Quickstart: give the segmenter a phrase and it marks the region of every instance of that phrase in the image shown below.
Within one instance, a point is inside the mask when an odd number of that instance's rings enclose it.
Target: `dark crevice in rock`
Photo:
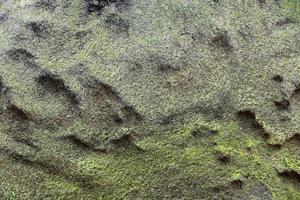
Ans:
[[[267,144],[267,146],[269,149],[276,150],[280,150],[282,148],[282,144]]]
[[[35,62],[35,56],[31,53],[25,49],[21,49],[21,48],[19,49],[13,49],[6,52],[6,54],[8,57],[10,59],[16,62],[22,63],[27,67],[35,69],[39,69],[39,67]]]
[[[279,101],[274,101],[274,105],[275,105],[277,109],[281,111],[282,110],[287,110],[290,106],[291,104],[289,100],[284,99]]]
[[[1,75],[0,76],[0,88],[1,90],[4,86],[3,79]]]
[[[85,142],[77,136],[75,135],[70,135],[63,138],[68,140],[73,144],[74,144],[79,147],[83,149],[92,149],[91,145]]]
[[[76,39],[78,39],[78,40],[83,38],[87,36],[90,32],[88,31],[81,31],[77,32],[74,34]]]
[[[0,76],[0,111],[5,108],[5,106],[9,105],[11,100],[9,94],[10,89],[9,91],[9,89],[4,83],[2,79],[2,76]]]
[[[300,134],[298,133],[295,134],[291,137],[288,139],[287,139],[285,143],[293,144],[300,145]]]
[[[26,61],[30,61],[30,60],[35,58],[35,56],[30,53],[30,52],[25,49],[12,49],[14,50],[10,50],[6,52],[6,55],[11,59],[15,61],[22,62]]]
[[[15,151],[10,151],[6,150],[9,156],[13,159],[17,161],[19,161],[25,164],[31,164],[32,162],[32,158],[30,156],[23,154],[18,153]]]
[[[38,148],[38,146],[36,142],[37,141],[32,140],[32,139],[20,136],[15,136],[13,137],[16,142],[24,144],[33,148]]]
[[[264,139],[268,139],[270,138],[270,134],[266,132],[266,131],[262,125],[257,121],[256,116],[254,112],[250,110],[243,110],[238,112],[237,113],[237,117],[239,121],[240,121],[242,126],[246,128],[250,128],[255,130],[259,132],[259,136],[260,134]]]
[[[108,142],[114,146],[114,147],[121,148],[132,148],[139,151],[144,151],[144,150],[137,146],[134,141],[135,141],[135,139],[132,135],[128,134],[125,134],[118,138],[108,140],[110,141]]]
[[[300,100],[300,85],[297,85],[295,90],[293,92],[291,96],[292,99],[295,99]]]
[[[97,12],[99,15],[100,13],[105,6],[109,4],[100,4],[88,3],[86,7],[87,8],[87,12],[90,13]]]
[[[109,103],[110,106],[112,110],[111,112],[117,107],[121,106],[120,110],[122,114],[122,117],[120,116],[117,117],[120,118],[125,122],[132,122],[134,123],[143,120],[143,118],[139,112],[132,106],[125,102],[120,95],[112,86],[95,79],[91,80],[86,86],[95,102],[95,104],[99,104],[100,105],[104,104]],[[116,118],[117,114],[116,114],[114,115],[113,116],[113,120],[121,122],[121,120]]]
[[[62,138],[62,139],[70,141],[71,143],[80,148],[84,150],[90,150],[100,152],[104,152],[102,153],[106,152],[106,149],[100,149],[96,147],[93,143],[86,141],[83,140],[83,139],[76,135],[69,135]]]
[[[32,118],[31,114],[27,112],[21,108],[15,105],[15,104],[11,104],[7,106],[7,110],[11,112],[12,114],[13,112],[13,118],[18,121],[23,121],[30,120]]]
[[[267,3],[266,2],[266,0],[258,0],[258,3],[263,4]]]
[[[133,122],[138,122],[143,120],[143,118],[140,114],[140,113],[137,112],[136,109],[131,106],[127,105],[122,108],[122,112],[124,113],[124,116],[127,122],[128,121],[135,123]]]
[[[32,167],[39,168],[50,174],[55,175],[62,177],[68,181],[70,181],[88,190],[100,186],[93,176],[87,175],[83,175],[81,171],[78,173],[77,168],[73,163],[68,161],[63,158],[56,156],[41,155],[39,156],[28,155],[24,153],[20,153],[16,151],[1,147],[1,151],[7,155],[14,160],[30,166]],[[43,152],[36,150],[34,154],[40,154]]]
[[[91,90],[93,97],[94,95],[95,100],[101,100],[105,97],[107,97],[112,100],[115,100],[119,102],[123,102],[123,101],[118,92],[114,90],[114,88],[110,85],[100,81],[96,79],[94,79],[90,81],[89,82],[86,86],[89,90]]]
[[[225,164],[225,165],[230,163],[231,161],[231,159],[229,155],[225,155],[221,153],[217,155],[217,160],[223,164]]]
[[[67,96],[67,97],[71,104],[72,105],[77,107],[80,103],[80,99],[77,94],[70,89],[66,84],[64,80],[57,75],[51,73],[51,72],[45,70],[44,69],[36,79],[37,82],[43,86],[48,90],[52,92],[56,93],[60,92]]]
[[[193,105],[182,110],[175,111],[169,115],[165,116],[162,116],[162,117],[158,119],[158,123],[162,125],[168,125],[174,123],[176,120],[176,124],[179,121],[183,120],[184,116],[186,116],[190,114],[203,114],[209,119],[219,119],[223,117],[224,111],[224,107],[223,107],[218,103],[215,105],[209,105],[204,102],[199,102],[194,105]],[[223,102],[222,104],[223,106],[227,103]],[[220,101],[223,98],[219,98]]]
[[[106,7],[111,5],[112,4],[119,10],[127,8],[129,5],[129,0],[86,0],[86,8],[88,13],[95,13],[99,15],[103,14],[102,13],[102,10]]]
[[[299,184],[300,182],[300,174],[297,172],[291,169],[286,169],[288,170],[285,170],[281,172],[278,173],[280,177],[281,177],[287,180],[292,182],[297,183]]]

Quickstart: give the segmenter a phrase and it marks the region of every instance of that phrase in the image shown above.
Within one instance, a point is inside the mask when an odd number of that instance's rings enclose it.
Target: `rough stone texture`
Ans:
[[[0,199],[183,199],[300,199],[300,75],[300,4],[297,0],[111,0],[0,0],[0,174]]]

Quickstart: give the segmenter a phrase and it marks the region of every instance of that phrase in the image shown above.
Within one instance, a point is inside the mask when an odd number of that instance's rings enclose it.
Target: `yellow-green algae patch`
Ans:
[[[190,124],[176,131],[149,137],[137,142],[144,152],[137,153],[133,151],[122,152],[106,155],[96,155],[78,159],[75,161],[87,173],[99,176],[105,189],[101,192],[103,197],[110,199],[116,199],[128,197],[132,197],[133,193],[138,193],[140,197],[151,198],[151,193],[147,189],[163,183],[166,188],[161,188],[161,197],[169,195],[163,192],[173,181],[183,180],[190,181],[195,177],[206,177],[206,182],[201,184],[201,188],[208,191],[217,186],[219,181],[220,187],[227,184],[235,180],[247,181],[248,178],[254,179],[265,185],[272,195],[273,199],[296,199],[300,196],[299,186],[291,184],[284,184],[282,180],[277,173],[276,168],[282,165],[298,170],[300,166],[298,162],[292,158],[294,154],[282,155],[280,151],[276,152],[272,152],[266,142],[240,129],[238,125],[234,122],[204,122],[201,120],[194,124]],[[218,134],[207,138],[195,138],[190,135],[190,127],[198,126],[205,125],[218,130]],[[229,163],[221,163],[218,159],[219,155],[228,156],[230,160]],[[284,156],[284,161],[271,157],[277,152],[277,157]],[[170,169],[177,170],[175,177]]]

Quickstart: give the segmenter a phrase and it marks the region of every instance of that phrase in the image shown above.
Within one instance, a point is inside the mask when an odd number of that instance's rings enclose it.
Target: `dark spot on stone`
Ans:
[[[119,11],[127,9],[130,5],[130,0],[112,0],[112,2],[113,2],[115,6]]]
[[[253,151],[252,150],[252,148],[250,147],[246,147],[246,150],[249,152]]]
[[[218,134],[218,131],[216,130],[211,129],[207,127],[198,127],[200,128],[196,128],[192,129],[190,134],[195,137],[197,138],[204,137],[208,137],[213,136]]]
[[[99,12],[104,8],[104,6],[100,6],[95,4],[89,3],[87,5],[87,11],[88,13]]]
[[[279,150],[281,149],[282,145],[280,144],[267,144],[270,149]]]
[[[86,9],[87,7],[87,11],[88,13],[92,13],[94,12],[98,14],[102,14],[101,11],[102,11],[104,7],[108,6],[110,2],[109,0],[98,0],[94,1],[90,0],[85,1],[87,2]]]
[[[257,125],[255,113],[250,110],[242,110],[244,111],[239,111],[237,114],[238,118],[243,121],[248,122],[250,122],[250,125],[253,126],[257,127],[259,125]]]
[[[8,20],[9,18],[7,14],[1,13],[0,14],[0,22],[4,22]]]
[[[229,155],[220,154],[217,156],[217,160],[223,164],[229,164],[231,160],[229,156]]]
[[[43,37],[45,35],[46,29],[45,25],[41,22],[29,22],[25,24],[25,27],[31,31],[35,34],[35,36],[39,37]]]
[[[7,57],[13,61],[22,63],[23,64],[28,68],[34,69],[38,69],[40,68],[35,62],[35,56],[31,53],[25,49],[19,48],[21,49],[13,49],[6,52]]]
[[[7,111],[8,110],[14,114],[14,119],[18,121],[29,120],[30,118],[30,114],[17,106],[13,104],[11,104],[7,107]]]
[[[290,18],[285,18],[277,22],[276,23],[277,26],[283,26],[289,24],[295,23],[295,21],[294,21]]]
[[[234,189],[242,189],[243,187],[243,181],[242,181],[238,179],[237,180],[233,180],[230,184]]]
[[[227,33],[228,32],[222,32],[224,33],[220,33],[211,40],[211,44],[216,47],[225,49],[226,50],[232,50],[233,48],[230,43],[229,37]]]
[[[280,83],[283,82],[283,77],[279,75],[274,75],[272,79],[275,81]]]
[[[106,26],[118,33],[124,32],[128,33],[129,27],[129,22],[121,18],[118,14],[114,13],[109,15],[108,15],[104,22],[105,22]]]
[[[80,31],[76,33],[75,34],[75,38],[77,39],[81,39],[88,35],[88,32],[86,31]]]
[[[212,187],[211,189],[214,193],[218,193],[222,191],[223,190],[219,187]]]
[[[4,85],[2,76],[0,74],[0,91],[6,86]]]
[[[117,125],[118,123],[118,125],[123,123],[123,119],[118,115],[116,114],[112,116],[113,120]]]
[[[177,69],[171,65],[166,63],[161,63],[163,64],[159,64],[157,67],[158,71],[165,73],[173,72],[179,70]]]
[[[287,122],[291,121],[291,118],[287,116],[282,116],[280,119],[281,122]]]
[[[285,99],[284,100],[278,101],[274,101],[274,105],[276,106],[278,110],[287,110],[290,106],[290,101],[289,101]]]
[[[267,3],[266,2],[266,0],[258,0],[258,3],[263,4]]]
[[[35,6],[38,7],[39,7],[50,10],[54,10],[57,6],[56,4],[57,0],[41,0],[37,2]]]
[[[25,49],[12,49],[14,50],[10,50],[6,52],[6,55],[11,59],[15,61],[20,61],[18,62],[25,61],[30,61],[28,60],[36,58],[30,53],[30,52]]]
[[[52,73],[45,70],[43,70],[39,76],[38,75],[37,82],[43,85],[47,85],[52,88],[56,88],[54,89],[59,90],[65,88],[65,84],[63,80],[56,75],[52,74]]]

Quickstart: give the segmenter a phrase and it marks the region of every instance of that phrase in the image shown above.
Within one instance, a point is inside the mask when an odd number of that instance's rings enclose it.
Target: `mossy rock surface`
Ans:
[[[294,200],[300,199],[300,5],[299,0],[245,0],[241,1],[223,0],[98,0],[9,0],[0,2],[0,77],[0,199],[22,200],[61,199],[230,199]]]

